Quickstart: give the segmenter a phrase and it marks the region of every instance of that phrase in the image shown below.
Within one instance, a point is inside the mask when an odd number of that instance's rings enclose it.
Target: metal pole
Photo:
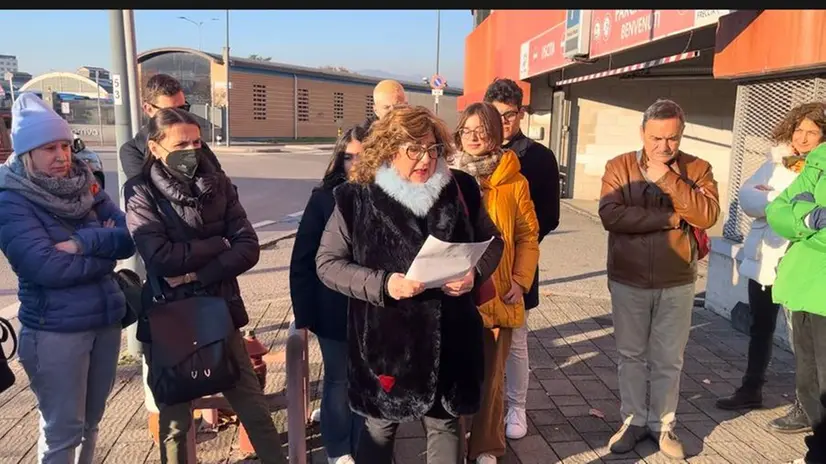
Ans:
[[[436,50],[436,74],[439,75],[440,61],[440,11],[441,10],[437,9],[437,19]],[[437,116],[439,113],[439,96],[435,94],[434,99],[434,111]]]
[[[226,91],[225,126],[226,146],[230,147],[231,143],[230,130],[230,96],[231,92],[230,69],[230,10],[226,9],[226,52],[225,57],[226,79]]]
[[[437,28],[436,43],[437,41],[436,48],[436,74],[438,74],[440,69],[440,10],[437,10]]]
[[[99,122],[99,142],[102,147],[104,144],[103,128],[102,119],[102,112],[100,99],[101,97],[100,93],[99,74],[99,70],[95,70],[95,81],[97,89],[97,110]]]
[[[13,77],[10,77],[9,79],[10,91],[11,101],[13,105],[15,98],[13,81]]]
[[[210,103],[206,103],[205,108],[205,115],[210,127],[211,136],[210,139],[210,144],[214,146],[215,135],[214,112],[214,107],[211,106]]]
[[[124,18],[122,10],[110,10],[110,42],[112,46],[112,73],[116,145],[118,148],[131,139],[130,102],[128,88],[128,80]],[[136,324],[132,324],[127,330],[128,350],[131,355],[137,358],[142,355],[142,348],[136,337]],[[127,179],[122,164],[118,161],[118,175],[121,209],[125,209],[125,200],[123,194],[123,187]],[[134,257],[119,263],[124,268],[137,270],[137,261]]]
[[[199,51],[202,51],[202,42],[201,27],[203,24],[203,22],[199,22],[198,24],[198,28],[199,46]]]
[[[130,122],[131,134],[134,135],[140,131],[141,125],[141,104],[139,96],[139,78],[137,68],[137,54],[134,19],[134,10],[124,10],[123,15],[124,23],[127,71],[128,80],[127,80],[130,105]],[[143,276],[143,266],[139,264],[139,269],[138,273]]]

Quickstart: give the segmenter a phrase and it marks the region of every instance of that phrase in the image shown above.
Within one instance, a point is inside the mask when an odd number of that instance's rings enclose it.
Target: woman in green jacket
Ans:
[[[791,245],[778,267],[778,273],[773,289],[773,302],[784,305],[791,313],[794,350],[796,361],[796,386],[798,398],[811,423],[815,426],[823,420],[825,410],[819,399],[826,391],[826,178],[826,143],[822,143],[807,155],[805,167],[793,183],[766,208],[768,223],[777,234],[790,240]]]

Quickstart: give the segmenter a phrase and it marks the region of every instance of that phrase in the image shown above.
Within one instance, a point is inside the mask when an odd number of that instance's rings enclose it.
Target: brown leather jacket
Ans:
[[[643,174],[641,166],[647,166],[645,156],[639,152],[630,152],[609,160],[603,177],[599,213],[603,226],[609,233],[607,267],[608,279],[634,287],[660,289],[692,283],[696,278],[697,244],[690,227],[708,229],[717,222],[720,211],[717,185],[708,162],[683,152],[677,154],[675,167],[655,183],[649,182]]]

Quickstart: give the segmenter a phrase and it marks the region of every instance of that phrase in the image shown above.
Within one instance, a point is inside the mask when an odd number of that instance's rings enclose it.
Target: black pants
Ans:
[[[451,416],[438,405],[422,419],[427,437],[427,464],[457,464],[463,462],[460,456],[459,425],[458,418]],[[399,424],[381,419],[368,417],[362,430],[355,459],[356,464],[392,464],[395,439]]]
[[[820,423],[814,427],[813,434],[805,439],[808,449],[805,459],[806,464],[826,464],[826,417],[822,417]],[[822,407],[826,410],[826,393],[824,393],[820,399]]]
[[[746,373],[743,379],[743,387],[758,390],[762,387],[766,380],[766,372],[772,356],[773,344],[773,338],[780,306],[772,302],[772,286],[763,286],[750,278],[748,282],[748,296],[751,315],[750,338],[748,350],[748,359]]]
[[[796,389],[797,397],[810,422],[814,425],[818,425],[826,414],[826,410],[820,401],[821,396],[826,393],[826,316],[821,316],[801,311],[792,312],[793,337],[796,365]]]

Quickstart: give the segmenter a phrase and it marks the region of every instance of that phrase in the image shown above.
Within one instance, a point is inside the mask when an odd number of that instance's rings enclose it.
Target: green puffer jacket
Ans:
[[[792,244],[778,266],[778,274],[772,290],[774,302],[782,305],[791,311],[803,311],[826,317],[826,229],[816,230],[809,228],[805,222],[807,215],[817,207],[826,207],[826,176],[823,175],[826,170],[826,143],[822,143],[808,154],[805,167],[795,181],[773,201],[766,208],[768,223],[777,234],[790,240]],[[794,200],[800,193],[809,193],[813,195],[815,202]]]

